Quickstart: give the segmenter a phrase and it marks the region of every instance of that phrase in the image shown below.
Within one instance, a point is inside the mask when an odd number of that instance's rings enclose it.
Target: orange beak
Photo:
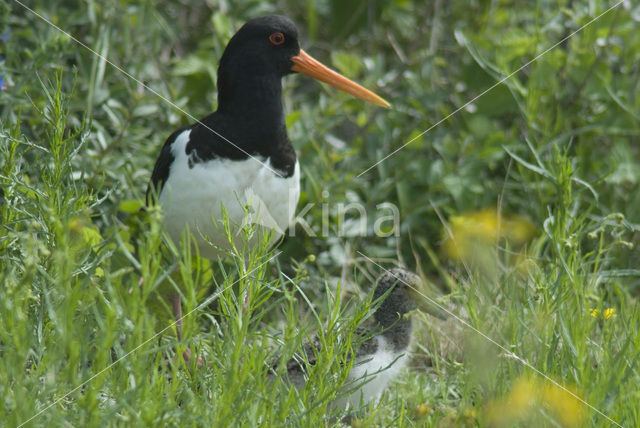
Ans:
[[[291,60],[294,64],[291,69],[292,71],[306,74],[365,101],[386,108],[391,107],[388,102],[374,93],[336,72],[330,69],[309,55],[301,49],[298,55],[291,58]]]

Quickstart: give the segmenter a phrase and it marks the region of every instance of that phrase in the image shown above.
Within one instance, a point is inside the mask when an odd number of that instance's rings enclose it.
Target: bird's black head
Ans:
[[[378,279],[377,284],[373,295],[374,301],[382,297],[391,288],[393,288],[375,312],[374,317],[381,325],[387,327],[397,321],[399,317],[404,315],[417,307],[414,298],[417,289],[420,285],[420,278],[415,274],[404,269],[394,268],[383,273]]]
[[[294,23],[286,17],[278,15],[268,15],[253,19],[244,24],[230,40],[224,52],[220,62],[220,72],[229,73],[237,78],[245,74],[250,74],[254,76],[263,76],[267,75],[279,78],[292,72],[293,65],[291,58],[299,54],[300,50],[298,39],[298,32]]]
[[[280,79],[291,72],[304,73],[364,100],[380,106],[389,107],[389,103],[375,94],[327,67],[309,55],[300,48],[297,28],[291,20],[283,16],[269,15],[250,20],[238,30],[228,43],[220,62],[218,74],[219,105],[223,105],[225,109],[230,110],[233,98],[242,102],[234,102],[240,107],[250,101],[259,102],[263,99],[280,97],[281,86]]]

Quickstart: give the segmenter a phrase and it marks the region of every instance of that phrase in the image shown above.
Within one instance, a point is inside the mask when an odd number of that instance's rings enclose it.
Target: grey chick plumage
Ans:
[[[340,409],[348,408],[357,409],[361,406],[379,398],[390,382],[396,378],[408,363],[408,354],[412,339],[412,320],[404,315],[417,307],[410,294],[420,283],[420,277],[404,269],[394,268],[379,275],[373,295],[373,302],[379,304],[368,324],[357,329],[355,337],[364,339],[356,351],[348,379],[333,406]],[[304,355],[297,355],[287,362],[286,371],[290,382],[300,389],[305,385],[308,375],[308,367],[315,365],[317,353],[322,352],[320,341],[316,338],[310,343],[305,344],[303,348]]]

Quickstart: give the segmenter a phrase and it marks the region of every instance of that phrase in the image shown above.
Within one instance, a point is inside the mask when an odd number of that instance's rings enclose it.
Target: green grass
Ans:
[[[428,283],[428,295],[450,312],[445,322],[427,315],[414,316],[418,329],[411,367],[384,395],[380,403],[351,421],[359,426],[610,426],[611,422],[549,381],[557,382],[622,426],[640,426],[638,358],[640,351],[638,232],[640,228],[640,36],[637,5],[627,1],[365,174],[360,173],[615,4],[603,1],[406,2],[279,1],[269,4],[252,0],[200,3],[138,1],[100,2],[52,2],[36,0],[27,5],[192,115],[200,118],[216,107],[215,70],[226,41],[247,18],[276,11],[292,17],[303,31],[303,48],[393,102],[391,111],[369,106],[301,76],[286,78],[284,95],[290,136],[300,156],[303,173],[301,207],[313,203],[304,218],[317,236],[308,236],[300,226],[276,248],[238,249],[227,260],[209,265],[183,249],[165,245],[158,212],[138,213],[158,150],[170,132],[190,119],[13,1],[0,7],[0,32],[10,29],[8,42],[0,45],[6,90],[0,92],[0,337],[0,426],[57,426],[146,425],[331,426],[341,414],[329,405],[345,383],[355,327],[370,313],[369,291],[380,269],[400,262],[420,272]],[[320,332],[324,346],[307,386],[299,392],[267,376],[269,362],[290,357],[304,341]],[[362,202],[368,215],[364,234],[340,236],[341,218],[337,203]],[[176,289],[184,295],[184,341],[177,346],[165,295]],[[373,226],[387,214],[382,203],[395,203],[401,216],[399,236],[376,237]],[[206,361],[205,367],[177,363],[158,370],[188,347]],[[355,231],[358,219],[350,211],[345,225]]]

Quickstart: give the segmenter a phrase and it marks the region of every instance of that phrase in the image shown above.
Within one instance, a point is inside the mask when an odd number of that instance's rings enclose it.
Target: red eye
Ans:
[[[269,37],[270,42],[275,45],[279,45],[283,43],[285,40],[283,33],[279,32],[278,32],[271,34]]]

